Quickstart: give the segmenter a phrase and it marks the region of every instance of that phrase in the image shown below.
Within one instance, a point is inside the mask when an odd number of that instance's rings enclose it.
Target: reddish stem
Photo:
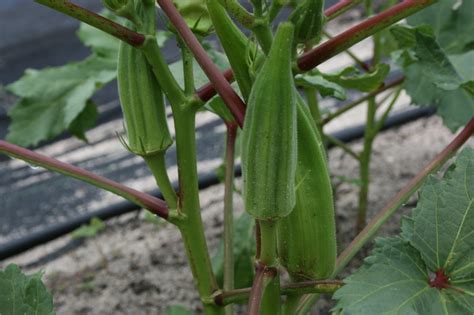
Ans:
[[[326,17],[331,17],[336,16],[343,12],[349,7],[355,4],[357,4],[361,2],[361,0],[342,0],[325,10],[324,13]]]
[[[435,2],[437,0],[404,0],[403,2],[384,11],[379,14],[360,23],[309,51],[298,58],[298,66],[301,71],[307,71],[312,69],[334,56],[366,38],[372,35],[376,32],[410,15]],[[206,102],[216,94],[211,82],[199,89],[197,95],[202,101]],[[336,14],[344,7],[353,3],[344,0],[325,10],[326,17]],[[230,81],[232,77],[230,75],[226,78]],[[231,72],[229,68],[226,72]]]
[[[257,261],[256,266],[256,272],[250,293],[249,298],[248,304],[247,315],[257,315],[261,314],[260,309],[261,304],[266,285],[268,284],[269,280],[273,279],[277,274],[277,269],[274,267],[269,267],[262,263]],[[276,300],[275,303],[279,303]]]
[[[348,263],[353,256],[372,238],[381,226],[399,207],[406,200],[420,187],[428,175],[441,167],[474,133],[474,117],[470,121],[458,135],[419,173],[400,191],[389,201],[385,208],[380,211],[352,241],[349,245],[338,257],[336,263],[336,269],[333,275],[337,275]]]
[[[308,71],[327,60],[357,43],[390,25],[404,18],[429,5],[437,0],[404,0],[404,1],[360,23],[327,41],[316,47],[310,51],[302,55],[298,60],[298,66],[301,71]]]
[[[208,56],[196,37],[186,23],[174,5],[171,0],[157,0],[160,6],[180,35],[183,40],[191,51],[216,90],[230,110],[239,126],[242,127],[245,113],[245,104],[236,92],[235,92],[226,78]]]
[[[164,219],[168,219],[169,211],[167,207],[166,202],[153,196],[149,195],[126,186],[78,167],[65,163],[55,159],[9,143],[0,139],[0,151],[10,156],[24,160],[30,163],[38,165],[66,175],[89,183],[100,188],[110,191],[127,199],[151,211]]]
[[[80,6],[64,0],[34,0],[37,2],[74,18],[88,24],[109,34],[133,46],[137,47],[142,45],[145,39],[144,35],[133,31],[117,23]]]

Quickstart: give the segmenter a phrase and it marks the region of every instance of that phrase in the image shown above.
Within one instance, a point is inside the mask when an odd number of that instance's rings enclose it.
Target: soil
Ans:
[[[26,273],[44,269],[46,283],[53,294],[57,314],[162,314],[168,306],[179,304],[189,308],[198,314],[203,312],[195,289],[179,233],[172,225],[163,222],[157,225],[144,220],[142,212],[122,216],[108,221],[105,230],[95,237],[78,244],[68,235],[1,263],[2,268],[13,262],[19,264]],[[452,139],[453,135],[443,125],[438,117],[429,117],[383,133],[375,140],[372,167],[372,180],[370,188],[369,213],[370,218]],[[359,186],[341,178],[358,178],[358,168],[356,162],[339,148],[329,151],[329,161],[335,183],[339,249],[343,249],[353,237]],[[222,233],[222,209],[223,185],[216,185],[201,192],[202,215],[205,226],[207,240],[211,253],[215,251]],[[381,229],[379,236],[393,235],[399,232],[399,222],[402,215],[409,214],[411,208],[407,206],[401,209]],[[327,314],[332,304],[329,298],[319,301],[311,314]],[[358,255],[342,275],[352,272],[361,264],[363,255]],[[236,193],[235,198],[236,215],[243,210],[241,197]],[[361,150],[361,141],[350,144],[354,150]],[[59,249],[66,252],[58,257],[50,258]],[[365,248],[362,252],[367,253],[370,248]],[[408,205],[416,200],[416,195]]]

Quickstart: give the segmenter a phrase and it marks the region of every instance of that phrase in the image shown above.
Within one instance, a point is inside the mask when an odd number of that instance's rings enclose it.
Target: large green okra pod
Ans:
[[[336,250],[335,223],[332,188],[327,165],[325,149],[317,129],[303,100],[299,98],[297,102],[297,125],[298,141],[296,179],[296,206],[290,215],[280,220],[278,227],[278,255],[281,263],[287,270],[294,280],[322,279],[330,276],[335,266]]]
[[[118,84],[120,101],[124,117],[129,150],[139,155],[145,156],[165,151],[172,143],[167,123],[165,109],[163,94],[161,89],[142,51],[122,42],[120,45],[118,61]]]
[[[294,26],[290,23],[282,23],[279,27],[267,59],[258,74],[249,97],[242,137],[242,166],[244,185],[243,193],[246,211],[256,218],[265,221],[278,219],[289,214],[293,208],[295,203],[296,140],[296,96],[291,66],[292,38]]]

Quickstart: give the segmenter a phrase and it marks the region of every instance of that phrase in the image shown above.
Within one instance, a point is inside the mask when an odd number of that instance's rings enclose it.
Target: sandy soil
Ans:
[[[143,213],[127,214],[109,221],[105,230],[94,239],[90,239],[57,258],[47,262],[41,262],[41,258],[70,243],[72,238],[67,236],[3,262],[0,268],[13,261],[29,272],[40,269],[45,271],[45,280],[54,295],[57,314],[161,314],[168,305],[181,304],[200,314],[202,310],[186,260],[179,234],[172,225],[164,223],[158,227],[143,220]],[[454,137],[442,124],[439,118],[431,117],[382,133],[376,141],[373,157],[369,217],[373,215],[437,153]],[[344,248],[353,236],[357,202],[357,186],[347,182],[341,182],[340,177],[357,178],[358,170],[356,163],[339,149],[332,149],[329,154],[330,165],[336,187],[339,249]],[[223,185],[217,185],[201,192],[202,212],[209,248],[213,253],[222,233],[222,207]],[[383,228],[378,235],[391,235],[399,231],[399,222],[401,215],[409,213],[409,207],[404,207]],[[325,315],[330,306],[327,299],[318,303],[319,312]],[[242,212],[242,202],[240,196],[235,194],[236,213]],[[346,274],[360,265],[361,257],[357,257],[347,269]],[[361,147],[361,142],[354,142],[351,147],[358,151]]]

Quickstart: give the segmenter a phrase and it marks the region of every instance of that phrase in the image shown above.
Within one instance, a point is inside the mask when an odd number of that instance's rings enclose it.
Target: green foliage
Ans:
[[[88,238],[96,236],[97,234],[105,228],[105,226],[104,222],[100,219],[96,217],[93,217],[87,225],[83,225],[71,233],[71,237],[77,239],[84,238]]]
[[[420,105],[433,105],[437,107],[437,112],[443,119],[445,125],[453,131],[466,124],[474,114],[474,99],[471,88],[473,82],[474,72],[472,65],[472,52],[467,52],[459,55],[447,55],[434,36],[431,28],[427,25],[414,28],[403,26],[392,27],[392,33],[397,40],[402,51],[397,53],[399,62],[402,66],[406,77],[404,87],[414,103]]]
[[[169,307],[165,310],[165,311],[164,315],[193,315],[194,313],[186,308],[182,306],[178,305],[174,305]]]
[[[472,314],[474,310],[474,266],[471,261],[474,256],[474,235],[472,231],[474,227],[474,149],[465,149],[458,157],[456,163],[446,173],[442,181],[433,176],[423,185],[418,205],[413,211],[411,218],[406,218],[403,223],[401,237],[379,239],[371,256],[366,259],[364,265],[353,275],[345,279],[346,285],[336,292],[334,296],[338,300],[337,309],[342,309],[342,314],[367,314],[368,309],[373,314]]]
[[[42,273],[40,272],[30,275],[23,274],[17,265],[9,264],[4,270],[0,270],[0,314],[11,315],[20,315],[29,314],[46,315],[55,314],[53,308],[53,301],[52,296],[41,281]]]
[[[318,72],[309,72],[311,73],[297,75],[295,79],[295,83],[299,86],[304,87],[316,88],[319,93],[322,97],[327,97],[327,96],[335,98],[339,100],[344,100],[347,98],[347,94],[344,88],[341,86],[324,78],[322,74]]]
[[[240,217],[235,220],[234,245],[234,261],[235,287],[238,288],[248,287],[252,285],[254,270],[254,266],[252,257],[255,253],[255,238],[254,234],[255,222],[251,216],[244,212]],[[222,238],[217,250],[212,259],[212,263],[215,275],[220,286],[223,282],[224,262],[224,242]]]
[[[26,71],[24,76],[18,81],[8,86],[8,90],[18,95],[20,99],[8,114],[12,119],[7,140],[23,146],[33,146],[42,141],[55,137],[70,127],[74,121],[86,108],[86,104],[94,93],[104,85],[113,80],[116,74],[116,61],[93,55],[84,60],[59,67],[47,68],[39,71],[30,69]],[[86,130],[81,130],[78,134],[82,133]]]
[[[442,117],[445,125],[454,132],[474,116],[474,68],[472,64],[472,49],[474,42],[474,23],[471,15],[474,10],[474,1],[443,0],[408,18],[407,22],[412,28],[401,26],[392,27],[391,32],[398,43],[398,51],[393,54],[403,69],[406,79],[404,87],[416,105],[435,105],[438,115]]]

